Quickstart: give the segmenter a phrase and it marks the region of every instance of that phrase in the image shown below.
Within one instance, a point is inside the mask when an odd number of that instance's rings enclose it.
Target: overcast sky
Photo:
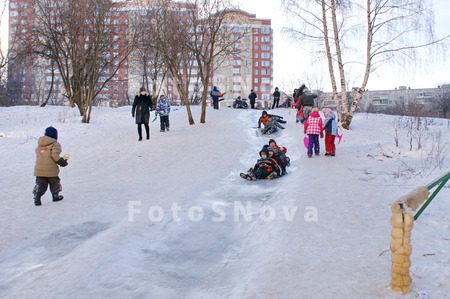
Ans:
[[[304,82],[308,83],[303,71],[312,68],[311,63],[306,63],[302,53],[298,48],[287,40],[280,32],[281,28],[285,25],[286,16],[282,13],[280,6],[280,0],[238,0],[242,9],[250,13],[256,14],[257,18],[268,18],[272,20],[272,27],[274,30],[274,86],[288,87],[292,81],[300,83]],[[435,59],[440,62],[433,65],[427,65],[421,68],[403,70],[402,67],[388,66],[371,74],[367,88],[372,90],[383,89],[393,89],[399,86],[405,86],[413,88],[428,88],[435,87],[441,84],[450,84],[450,52],[448,51]],[[435,34],[440,37],[450,34],[450,0],[432,0],[435,13]],[[330,90],[329,84],[324,84],[323,88],[326,92]],[[311,85],[312,89],[318,88]],[[328,76],[326,72],[324,76]]]

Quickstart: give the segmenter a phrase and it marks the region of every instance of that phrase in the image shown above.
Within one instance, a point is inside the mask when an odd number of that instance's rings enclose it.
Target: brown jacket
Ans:
[[[36,162],[34,170],[34,176],[43,177],[54,177],[58,176],[59,172],[59,168],[57,162],[61,159],[60,155],[62,150],[60,143],[58,143],[56,139],[46,136],[41,136],[38,141],[38,146],[35,151],[36,153]]]

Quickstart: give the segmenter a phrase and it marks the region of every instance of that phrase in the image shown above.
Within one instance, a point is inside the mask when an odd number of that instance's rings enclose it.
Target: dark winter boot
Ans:
[[[34,202],[35,206],[40,206],[41,204],[41,196],[37,195],[34,195]]]
[[[63,196],[61,195],[54,195],[53,198],[53,202],[61,201],[63,198]]]

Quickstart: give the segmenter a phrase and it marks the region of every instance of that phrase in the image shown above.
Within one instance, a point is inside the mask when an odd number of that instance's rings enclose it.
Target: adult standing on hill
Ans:
[[[221,97],[226,93],[221,93],[217,87],[215,86],[214,85],[212,92],[211,90],[210,96],[212,97],[213,103],[213,108],[217,110],[219,109],[219,97]]]
[[[313,107],[315,107],[314,100],[316,97],[317,99],[317,94],[310,92],[308,88],[305,88],[303,93],[300,98],[300,103],[303,108],[302,113],[303,111],[303,120],[305,120],[308,118],[312,111]]]
[[[132,117],[135,119],[137,126],[139,138],[139,141],[142,141],[142,125],[143,123],[146,131],[146,140],[150,139],[149,124],[150,112],[153,108],[153,104],[150,96],[144,87],[140,87],[140,93],[135,97],[132,108]]]
[[[248,97],[250,101],[251,107],[251,109],[255,109],[255,102],[257,98],[257,94],[255,93],[253,89],[252,88],[251,92]]]
[[[276,108],[274,107],[278,108],[279,106],[280,97],[280,93],[278,87],[276,87],[274,92],[273,95],[273,100],[272,109]]]

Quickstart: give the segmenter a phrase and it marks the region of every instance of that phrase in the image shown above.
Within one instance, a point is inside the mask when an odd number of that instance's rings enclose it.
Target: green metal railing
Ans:
[[[414,216],[414,220],[417,220],[421,214],[436,196],[439,192],[445,185],[450,178],[450,172],[447,172],[449,173],[443,175],[443,176],[426,186],[429,191],[438,185],[436,189],[419,210]]]

